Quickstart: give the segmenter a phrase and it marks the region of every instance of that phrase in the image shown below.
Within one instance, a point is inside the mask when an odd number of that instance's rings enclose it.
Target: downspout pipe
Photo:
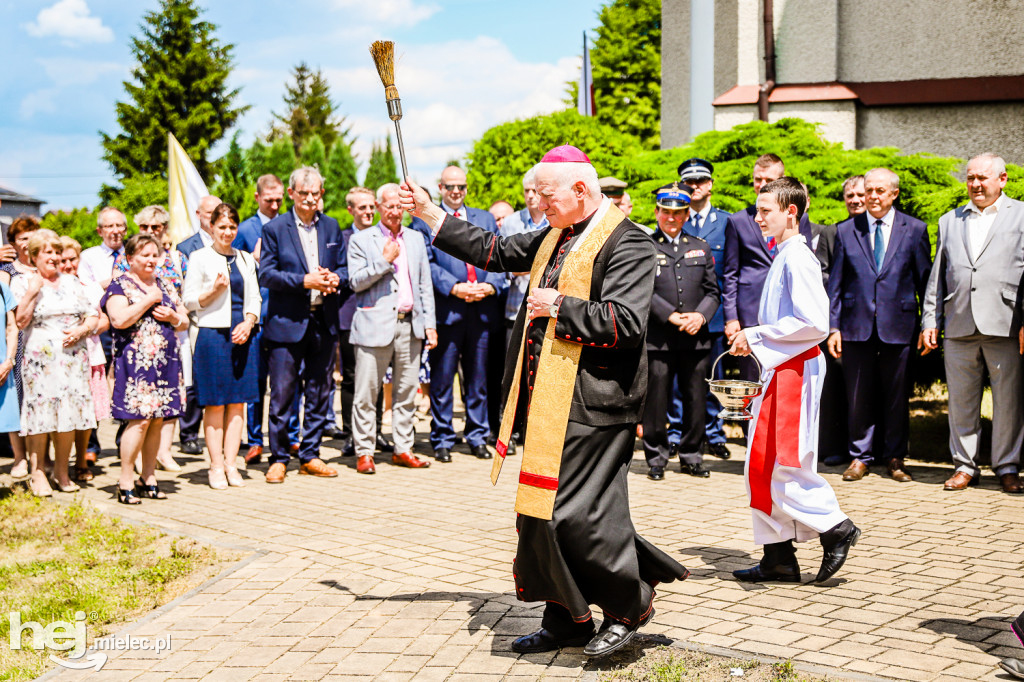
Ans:
[[[769,110],[769,97],[776,84],[776,64],[774,26],[773,0],[763,0],[763,24],[765,63],[765,81],[759,86],[758,103],[758,119],[767,123]]]

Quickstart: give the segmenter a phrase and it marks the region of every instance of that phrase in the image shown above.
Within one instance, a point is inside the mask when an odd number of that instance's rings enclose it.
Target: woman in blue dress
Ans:
[[[13,372],[18,338],[18,330],[15,320],[16,303],[9,287],[0,281],[0,314],[3,318],[4,325],[0,338],[0,434],[18,433],[20,426],[20,413]]]
[[[121,440],[121,470],[118,488],[118,502],[138,505],[140,496],[163,500],[166,496],[158,489],[155,473],[162,423],[165,418],[178,418],[184,402],[184,385],[176,331],[186,330],[189,323],[186,310],[172,287],[156,275],[156,269],[163,256],[163,245],[150,234],[137,234],[124,243],[131,270],[112,281],[101,302],[110,320],[114,340],[113,349],[114,385],[111,413],[114,418],[129,421]],[[142,455],[142,475],[133,485],[133,466],[135,458]]]
[[[232,247],[240,217],[234,207],[222,202],[211,214],[212,245],[193,252],[185,279],[183,297],[186,308],[196,313],[197,333],[193,355],[193,374],[198,404],[204,407],[203,421],[207,447],[210,453],[209,484],[214,489],[245,485],[236,465],[244,423],[243,415],[247,404],[256,402],[259,396],[257,375],[260,352],[252,334],[259,320],[261,302],[255,262],[251,254]]]

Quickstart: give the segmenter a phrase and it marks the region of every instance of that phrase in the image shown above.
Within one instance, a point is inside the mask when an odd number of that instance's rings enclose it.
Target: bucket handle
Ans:
[[[711,369],[710,376],[707,380],[709,382],[713,381],[715,376],[715,371],[720,360],[727,355],[730,355],[727,350],[717,357]],[[748,357],[753,359],[758,368],[758,377],[763,373],[763,369],[760,363],[752,352]]]

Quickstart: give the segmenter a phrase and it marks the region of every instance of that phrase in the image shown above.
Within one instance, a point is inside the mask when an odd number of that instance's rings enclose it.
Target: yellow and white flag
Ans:
[[[176,244],[192,235],[199,230],[199,221],[196,213],[201,199],[209,194],[205,183],[185,151],[172,133],[168,133],[168,170],[170,223],[168,228],[171,241]]]

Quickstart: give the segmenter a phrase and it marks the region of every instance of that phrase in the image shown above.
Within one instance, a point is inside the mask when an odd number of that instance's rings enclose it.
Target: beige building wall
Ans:
[[[1024,0],[774,0],[777,85],[843,83],[876,83],[1015,76],[1024,75]],[[966,158],[985,150],[998,152],[1011,162],[1024,164],[1024,91],[1020,101],[939,104],[867,105],[854,99],[770,103],[769,121],[793,115],[821,124],[824,137],[850,147],[895,146],[908,153],[925,152]],[[764,80],[762,0],[706,0],[714,3],[714,91],[717,98],[739,86],[756,86]],[[677,68],[663,46],[663,148],[678,145],[690,139],[684,134],[665,136],[665,123],[684,131],[668,103],[684,101],[665,80],[665,73]],[[721,130],[757,119],[757,106],[749,101],[715,106],[714,129]],[[669,36],[671,16],[689,16],[690,0],[662,0],[665,39],[689,61],[689,52]],[[686,88],[685,79],[679,78],[678,87]],[[955,101],[958,92],[947,95]],[[688,27],[681,39],[689,38]]]

